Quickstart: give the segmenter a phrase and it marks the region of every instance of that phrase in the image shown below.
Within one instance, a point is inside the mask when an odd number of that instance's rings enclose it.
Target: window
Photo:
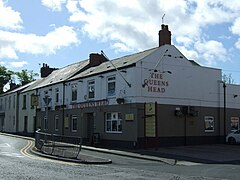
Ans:
[[[26,95],[23,95],[23,109],[26,109]]]
[[[59,101],[59,89],[57,87],[55,90],[55,102],[58,103]]]
[[[77,99],[77,84],[73,84],[72,87],[72,101],[76,101]]]
[[[91,99],[95,97],[95,82],[93,81],[89,81],[88,84],[88,98]]]
[[[76,115],[72,115],[71,119],[72,123],[71,122],[72,127],[71,125],[72,129],[72,132],[77,132],[77,116]]]
[[[55,115],[55,131],[58,131],[59,129],[59,116],[57,115]]]
[[[9,96],[9,105],[8,103],[9,107],[8,109],[10,110],[11,108],[11,96]]]
[[[239,130],[239,117],[231,117],[231,130]]]
[[[7,97],[5,97],[4,108],[6,111],[7,109]]]
[[[206,116],[204,117],[205,123],[205,132],[214,132],[214,117],[212,116]]]
[[[116,84],[115,80],[115,76],[113,77],[108,77],[107,80],[107,95],[110,96],[115,96]]]
[[[47,130],[48,128],[48,121],[47,116],[44,116],[44,129]]]
[[[16,123],[15,120],[15,116],[13,116],[13,125],[14,127]]]
[[[1,99],[0,102],[0,110],[4,110],[3,107],[3,99]]]
[[[115,112],[111,113],[107,113],[105,114],[106,124],[106,132],[113,133],[122,132],[122,117],[121,113]]]
[[[15,109],[16,101],[16,95],[14,95],[13,102],[13,109]]]

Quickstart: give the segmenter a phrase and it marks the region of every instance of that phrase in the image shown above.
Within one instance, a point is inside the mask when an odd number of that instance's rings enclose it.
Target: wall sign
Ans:
[[[73,109],[78,108],[84,108],[95,107],[104,106],[109,104],[109,101],[106,99],[102,100],[94,101],[92,101],[80,103],[74,104],[72,104],[72,107]]]
[[[163,73],[151,72],[149,78],[144,80],[144,84],[146,88],[147,87],[148,92],[159,93],[165,93],[167,85],[168,86],[169,86],[169,82],[163,78]]]

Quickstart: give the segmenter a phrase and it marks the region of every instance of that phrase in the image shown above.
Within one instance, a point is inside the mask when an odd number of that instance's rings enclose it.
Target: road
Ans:
[[[84,150],[82,150],[82,153],[100,157],[112,159],[113,163],[105,165],[88,165],[72,163],[48,159],[29,154],[29,148],[33,145],[31,141],[25,139],[0,135],[0,179],[6,180],[19,179],[29,179],[33,180],[38,179],[50,180],[59,179],[88,179],[95,180],[102,179],[106,180],[119,179],[142,179],[155,180],[164,179],[172,180],[191,179],[199,180],[203,179],[205,180],[212,179],[239,179],[240,165],[222,164],[206,164],[188,163],[186,162],[181,165],[170,165],[160,162],[156,162],[121,156]]]

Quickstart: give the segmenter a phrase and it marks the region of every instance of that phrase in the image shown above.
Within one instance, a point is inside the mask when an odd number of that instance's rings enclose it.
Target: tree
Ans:
[[[33,70],[25,70],[27,69],[23,70],[20,72],[16,72],[14,73],[17,77],[20,82],[21,85],[24,85],[33,81],[37,79],[33,78],[36,76],[38,76],[38,73],[34,73]]]
[[[1,95],[4,91],[3,89],[6,84],[10,82],[11,79],[13,74],[14,74],[14,72],[7,70],[4,66],[0,66],[0,93]]]
[[[232,74],[231,73],[227,75],[225,74],[223,74],[222,77],[223,82],[227,83],[228,84],[234,84],[235,82],[233,78],[232,79]]]

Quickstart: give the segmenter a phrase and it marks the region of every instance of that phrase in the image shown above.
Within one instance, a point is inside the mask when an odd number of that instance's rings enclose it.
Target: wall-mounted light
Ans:
[[[104,78],[104,76],[103,75],[99,75],[100,78]]]
[[[234,99],[235,98],[239,96],[236,94],[233,95]]]

